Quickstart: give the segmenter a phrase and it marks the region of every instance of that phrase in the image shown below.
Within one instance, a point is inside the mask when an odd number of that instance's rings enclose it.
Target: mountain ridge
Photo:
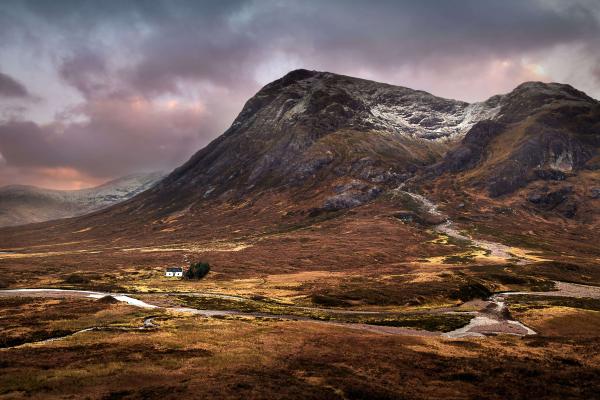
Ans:
[[[327,170],[327,176],[346,176],[376,184],[387,182],[391,185],[397,184],[414,174],[416,170],[440,161],[447,152],[452,152],[456,142],[459,148],[469,132],[481,121],[492,121],[506,125],[515,123],[544,108],[554,101],[579,103],[583,101],[593,106],[597,101],[568,85],[555,83],[525,82],[507,94],[495,95],[482,102],[469,103],[437,97],[426,92],[325,72],[296,70],[267,85],[248,101],[227,131],[170,174],[155,190],[168,189],[171,184],[179,190],[191,179],[195,186],[203,186],[204,192],[195,194],[202,199],[214,197],[229,198],[221,188],[230,187],[231,180],[243,181],[241,192],[245,193],[261,182],[268,181],[271,188],[282,184],[294,187],[308,178],[318,177],[320,170]],[[356,147],[375,146],[364,154],[356,154],[351,164],[344,169],[327,167],[343,156],[336,151],[344,140]],[[392,125],[389,121],[394,119],[384,109],[395,110],[396,121],[404,121],[402,125]],[[268,147],[267,151],[251,148],[252,139]],[[332,146],[327,143],[329,135],[334,135],[339,141]],[[439,126],[442,117],[451,122],[451,126]],[[244,168],[237,169],[230,167],[242,161]],[[503,190],[491,189],[493,195],[503,194]],[[438,173],[448,170],[456,172],[456,168],[441,168]],[[273,180],[272,170],[282,170]],[[371,137],[361,136],[361,132],[371,133]],[[241,137],[243,145],[235,141],[235,137]],[[428,115],[422,107],[433,109]],[[515,189],[517,186],[508,188],[507,193]],[[390,162],[382,162],[387,155]],[[366,98],[377,99],[373,102]]]

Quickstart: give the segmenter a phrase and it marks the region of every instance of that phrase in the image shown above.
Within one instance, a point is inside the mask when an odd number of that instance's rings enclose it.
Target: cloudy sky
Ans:
[[[27,184],[70,189],[92,186],[129,173],[173,169],[227,128],[246,100],[262,86],[296,68],[326,70],[426,90],[436,95],[470,101],[482,100],[494,94],[506,92],[525,80],[559,81],[570,84],[600,99],[600,0],[557,0],[355,1],[351,0],[129,1],[45,1],[4,1],[0,2],[0,184]]]

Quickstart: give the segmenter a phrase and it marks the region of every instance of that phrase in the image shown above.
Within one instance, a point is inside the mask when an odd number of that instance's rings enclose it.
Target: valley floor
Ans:
[[[600,391],[600,269],[596,266],[600,255],[585,231],[578,232],[579,243],[569,242],[569,230],[549,230],[543,237],[532,234],[522,236],[521,222],[498,219],[491,224],[459,221],[433,228],[400,221],[394,214],[396,210],[378,204],[309,223],[256,233],[183,240],[179,235],[173,241],[110,239],[79,229],[66,241],[31,240],[29,245],[8,245],[0,250],[0,398],[88,398],[93,399],[212,398],[469,399],[536,399],[591,398]],[[187,260],[210,261],[212,271],[201,282],[164,278],[164,267],[183,264]],[[28,288],[59,288],[67,291],[22,291]]]
[[[0,350],[0,397],[5,398],[95,398],[100,399],[183,398],[307,398],[374,399],[401,398],[417,399],[438,398],[592,398],[598,391],[600,318],[597,311],[572,311],[559,307],[543,312],[534,308],[522,314],[526,322],[539,331],[539,335],[521,338],[514,336],[460,339],[391,335],[317,323],[230,316],[217,318],[140,308],[113,302],[77,298],[45,299],[34,297],[2,297],[0,316],[4,335],[19,326],[20,336],[35,338],[78,330],[91,324],[101,324],[114,329],[94,330],[60,340]],[[153,326],[147,329],[139,329],[150,316]]]

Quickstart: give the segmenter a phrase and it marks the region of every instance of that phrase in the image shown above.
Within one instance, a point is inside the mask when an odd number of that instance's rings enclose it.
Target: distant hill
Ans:
[[[128,199],[150,188],[165,175],[161,172],[154,172],[145,174],[134,174],[113,180],[97,187],[79,190],[54,190],[22,185],[13,185],[0,187],[0,226],[13,226],[81,215],[107,207]]]

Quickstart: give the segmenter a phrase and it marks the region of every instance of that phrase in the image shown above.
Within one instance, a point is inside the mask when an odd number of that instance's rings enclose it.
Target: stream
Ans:
[[[536,334],[535,331],[520,322],[509,319],[509,313],[505,302],[507,297],[516,295],[582,298],[600,299],[600,287],[558,281],[554,281],[555,287],[555,291],[531,292],[502,292],[492,295],[489,299],[489,305],[477,316],[471,320],[469,324],[462,328],[443,334],[443,336],[455,338],[469,336],[483,336],[491,334],[504,333],[522,336]]]
[[[455,225],[454,222],[441,212],[439,210],[437,205],[422,195],[402,190],[402,184],[399,188],[395,189],[396,193],[402,193],[407,195],[417,202],[421,204],[422,210],[433,216],[439,217],[447,220],[433,228],[438,232],[444,234],[452,238],[468,242],[475,246],[487,251],[489,256],[507,260],[517,264],[524,264],[528,261],[520,255],[514,254],[517,249],[511,247],[500,243],[477,239],[461,233]],[[523,252],[526,257],[528,252]]]
[[[534,330],[517,321],[511,319],[505,301],[506,297],[513,295],[540,295],[574,297],[587,297],[600,298],[600,287],[572,284],[564,282],[555,282],[556,291],[548,292],[507,292],[495,294],[489,298],[484,309],[475,313],[475,317],[465,326],[456,330],[441,335],[450,338],[474,337],[498,334],[510,334],[522,336],[537,334]],[[537,257],[531,255],[526,251],[521,251],[517,254],[518,249],[499,243],[477,239],[461,233],[452,221],[439,210],[437,205],[422,195],[403,190],[405,185],[401,184],[395,191],[409,196],[421,205],[421,209],[429,214],[447,220],[433,228],[438,232],[459,240],[465,241],[488,252],[487,256],[497,258],[520,265],[527,263],[527,258],[535,260]]]
[[[464,327],[442,334],[442,336],[450,338],[477,337],[483,337],[491,335],[508,334],[519,336],[536,335],[535,331],[520,322],[510,318],[510,314],[503,298],[493,295],[487,300],[488,305],[481,311],[477,312],[475,317]]]

